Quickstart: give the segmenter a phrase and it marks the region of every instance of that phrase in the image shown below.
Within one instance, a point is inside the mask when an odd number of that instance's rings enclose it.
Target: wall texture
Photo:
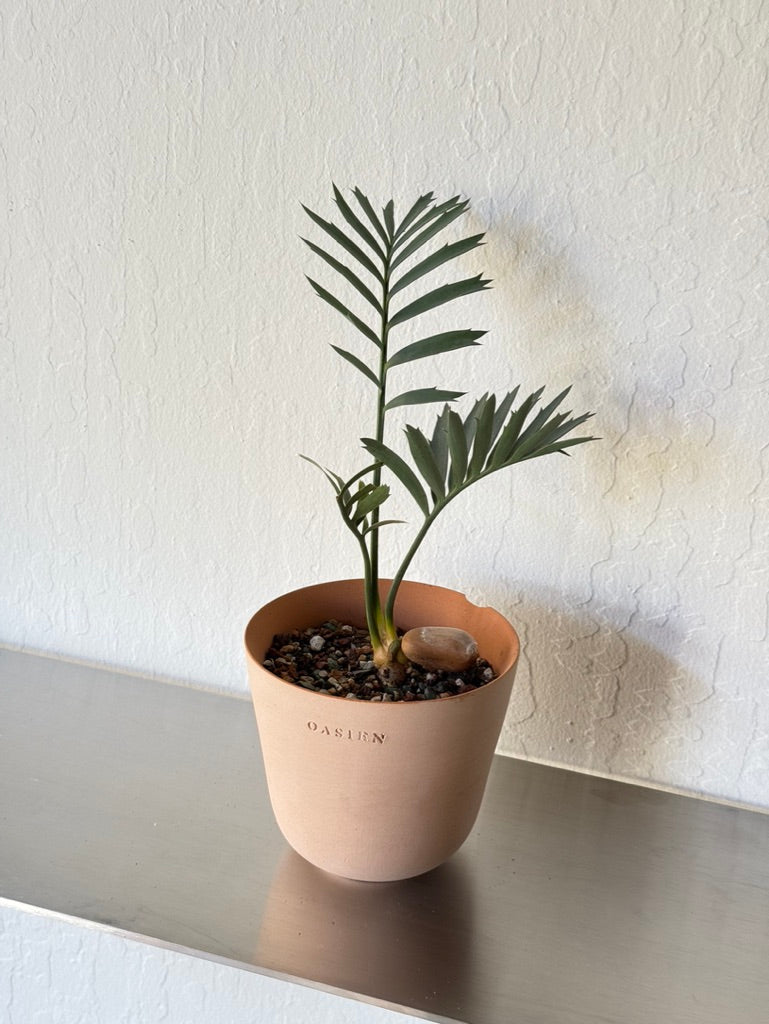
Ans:
[[[447,514],[416,561],[412,576],[456,587],[507,612],[521,631],[526,651],[501,746],[505,752],[769,806],[769,415],[767,8],[756,0],[542,1],[208,0],[7,0],[0,11],[0,510],[0,642],[236,690],[245,686],[239,639],[246,619],[261,602],[290,587],[360,571],[322,479],[294,455],[301,450],[343,470],[356,467],[355,439],[372,428],[364,389],[326,343],[352,339],[303,282],[311,261],[297,237],[308,230],[299,201],[330,214],[330,180],[405,204],[426,188],[475,200],[465,229],[488,231],[488,246],[466,265],[492,274],[496,289],[456,308],[457,324],[491,329],[481,352],[451,356],[427,381],[476,391],[574,383],[574,407],[595,409],[600,444],[489,480]],[[141,1020],[197,1020],[207,985],[217,991],[207,1020],[261,1020],[252,1001],[274,997],[222,968],[187,968],[106,936],[86,956],[80,939],[5,916],[7,957],[28,967],[6,978],[2,999],[19,1020],[117,1020],[142,992]],[[286,987],[269,1019],[303,1019]],[[122,971],[97,959],[106,946],[133,979],[120,1000]],[[339,1009],[305,1009],[305,1019],[343,1019]]]
[[[197,959],[169,950],[129,941],[108,932],[82,928],[67,921],[34,916],[6,907],[0,907],[0,1011],[4,1024],[418,1024],[417,1018],[269,977],[264,977],[225,965]]]
[[[450,355],[440,372],[416,363],[412,379],[482,390],[574,384],[574,408],[593,408],[601,443],[490,479],[447,512],[413,566],[413,576],[459,588],[508,612],[525,638],[525,658],[503,738],[503,751],[769,806],[769,603],[768,230],[767,10],[757,2],[440,2],[103,2],[10,0],[0,20],[0,378],[2,423],[0,641],[221,687],[244,688],[239,635],[252,609],[286,588],[360,571],[323,479],[294,454],[301,450],[343,470],[357,466],[356,438],[372,429],[367,390],[326,344],[353,341],[344,324],[312,296],[302,275],[314,262],[297,237],[309,229],[299,201],[331,214],[330,180],[405,204],[427,187],[476,201],[465,230],[487,229],[488,245],[464,264],[494,277],[495,291],[456,304],[448,322],[491,329],[482,351]]]

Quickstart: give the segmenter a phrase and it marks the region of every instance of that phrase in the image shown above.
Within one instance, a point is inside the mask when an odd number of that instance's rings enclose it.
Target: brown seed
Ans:
[[[401,644],[402,651],[407,658],[428,670],[451,671],[464,671],[474,664],[478,656],[478,647],[473,637],[463,630],[451,627],[437,626],[424,626],[410,630],[402,637]]]

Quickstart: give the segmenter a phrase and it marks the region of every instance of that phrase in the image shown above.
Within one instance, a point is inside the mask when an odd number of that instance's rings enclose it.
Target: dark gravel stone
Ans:
[[[296,630],[275,636],[263,662],[265,668],[286,681],[294,683],[308,689],[344,698],[389,702],[431,700],[469,692],[491,681],[496,676],[488,662],[479,657],[474,665],[462,673],[445,673],[433,670],[427,671],[412,663],[407,666],[405,679],[399,685],[381,680],[371,660],[372,649],[368,632],[363,629],[331,620],[303,631]]]

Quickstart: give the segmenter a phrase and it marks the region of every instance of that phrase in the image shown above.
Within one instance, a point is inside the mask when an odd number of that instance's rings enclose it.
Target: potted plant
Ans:
[[[359,373],[372,393],[373,433],[360,439],[365,464],[350,475],[340,474],[303,455],[323,473],[332,488],[342,522],[360,547],[364,578],[321,584],[282,596],[258,611],[247,627],[245,639],[250,681],[273,810],[287,841],[309,861],[335,874],[362,880],[391,880],[420,874],[444,861],[464,842],[476,818],[512,686],[518,655],[518,639],[512,626],[493,609],[477,607],[453,591],[404,580],[422,540],[445,507],[464,490],[499,470],[593,440],[574,433],[591,415],[560,411],[569,389],[542,403],[543,388],[520,399],[518,386],[500,398],[486,393],[462,417],[452,404],[464,394],[431,386],[398,391],[399,367],[478,344],[485,331],[452,329],[422,337],[412,330],[423,314],[490,286],[480,274],[427,288],[426,281],[434,272],[483,244],[481,233],[436,246],[433,240],[469,208],[458,196],[439,202],[427,192],[398,219],[392,199],[379,212],[357,187],[349,200],[334,186],[338,223],[304,209],[333,251],[305,238],[311,251],[344,282],[344,300],[310,277],[312,288],[365,342],[360,354],[334,344],[334,351]],[[380,538],[400,521],[382,515],[391,493],[388,480],[398,482],[413,502],[421,520],[390,580],[380,578]],[[387,433],[388,415],[394,408],[441,403],[432,431],[405,426],[406,452],[399,454]],[[351,291],[362,310],[354,312],[346,293]]]

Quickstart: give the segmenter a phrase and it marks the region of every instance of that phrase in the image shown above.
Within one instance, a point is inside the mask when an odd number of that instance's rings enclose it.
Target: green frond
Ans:
[[[368,367],[360,358],[336,345],[331,345],[332,349],[360,372],[377,387],[379,387],[379,380],[375,372]]]
[[[405,346],[388,359],[387,369],[419,359],[448,352],[467,347],[479,345],[478,339],[484,336],[487,332],[483,331],[457,330],[442,333],[425,338]]]
[[[445,496],[445,484],[443,476],[433,454],[430,444],[425,436],[418,428],[406,425],[405,432],[412,458],[423,479],[430,489],[434,502]]]
[[[489,287],[491,281],[479,275],[440,286],[408,304],[389,319],[389,328],[394,327],[416,316],[433,309],[455,299],[484,290]]]
[[[341,494],[345,486],[341,477],[321,465],[313,459],[301,453],[299,457],[311,464],[322,472],[334,489],[338,496]]]
[[[306,277],[318,296],[338,312],[355,327],[361,333],[381,349],[381,341],[374,331],[335,296],[308,276]]]
[[[303,208],[310,218],[344,249],[378,280],[381,282],[385,279],[382,273],[365,252],[336,225],[322,218],[304,205]]]
[[[441,476],[445,481],[448,466],[449,453],[448,438],[448,416],[450,412],[450,406],[446,404],[436,420],[430,442],[430,447]]]
[[[481,245],[484,234],[479,234],[444,246],[419,263],[397,280],[391,287],[390,294],[393,295],[444,264]]]
[[[433,205],[406,230],[400,233],[395,244],[396,250],[408,242],[408,252],[400,257],[399,262],[405,259],[465,212],[469,205],[469,201],[462,201],[458,195],[440,204]]]
[[[432,274],[484,244],[480,233],[432,247],[428,244],[468,210],[469,202],[458,195],[438,203],[431,191],[420,195],[399,221],[392,198],[378,211],[360,188],[353,188],[351,200],[332,184],[339,222],[335,224],[304,208],[313,223],[343,251],[339,254],[309,239],[302,239],[312,252],[345,283],[341,298],[309,277],[314,292],[377,348],[378,358],[367,361],[336,343],[330,347],[376,387],[376,436],[360,438],[369,462],[347,481],[306,456],[301,457],[321,470],[333,488],[342,518],[360,545],[365,575],[366,617],[375,650],[386,651],[396,639],[393,616],[395,596],[413,557],[438,514],[459,493],[486,476],[520,462],[554,453],[568,454],[571,448],[595,439],[574,434],[591,415],[560,411],[569,388],[538,407],[545,389],[538,389],[519,402],[519,386],[498,397],[488,392],[476,400],[464,418],[450,406],[464,392],[425,385],[391,395],[388,374],[398,367],[477,345],[485,330],[456,329],[430,334],[414,329],[412,337],[391,353],[391,331],[453,301],[487,289],[491,282],[480,274],[431,287],[427,282]],[[424,517],[395,575],[386,600],[381,600],[377,586],[379,569],[378,546],[381,527],[402,521],[381,518],[380,511],[390,495],[390,487],[381,478],[388,473],[403,485]],[[407,453],[403,457],[385,442],[386,415],[395,408],[443,402],[429,434],[410,424],[405,427]],[[348,286],[366,303],[365,320],[350,308],[346,291]],[[392,309],[401,295],[400,309]]]
[[[426,404],[435,402],[452,401],[462,397],[464,393],[430,387],[426,388],[411,390],[401,394],[387,402],[384,410],[388,411],[399,406]]]
[[[378,241],[366,226],[355,213],[347,202],[339,189],[334,184],[333,187],[335,201],[342,215],[347,222],[374,252],[379,259],[384,263],[386,259],[385,253]]]
[[[426,516],[429,512],[429,507],[426,495],[417,477],[405,461],[395,452],[383,443],[371,438],[361,438],[364,447],[370,454],[390,470],[397,477],[414,499],[420,509]]]
[[[356,199],[383,242],[386,250],[390,245],[390,239],[386,229],[375,212],[371,203],[368,198],[364,195],[360,189],[356,187],[352,190]]]
[[[380,302],[360,278],[349,268],[344,264],[337,260],[323,249],[307,239],[301,239],[314,253],[320,257],[339,274],[352,285],[375,310],[378,314],[382,314],[382,307]]]
[[[465,481],[468,464],[468,445],[463,424],[459,415],[451,409],[448,418],[448,440],[451,463],[449,474],[449,488],[451,492],[457,491]]]
[[[434,192],[429,192],[419,197],[409,210],[399,225],[395,233],[394,241],[397,243],[403,236],[407,230],[434,200]]]

